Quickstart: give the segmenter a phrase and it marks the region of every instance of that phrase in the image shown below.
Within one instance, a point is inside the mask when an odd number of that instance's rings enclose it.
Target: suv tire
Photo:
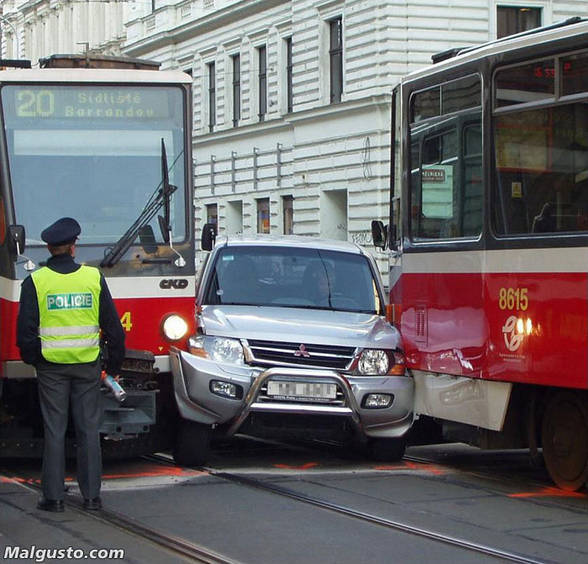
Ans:
[[[406,447],[406,440],[403,438],[380,438],[376,439],[368,439],[368,442],[366,446],[366,454],[369,459],[377,461],[389,462],[393,462],[401,460],[404,454]]]
[[[208,459],[210,451],[211,427],[202,424],[187,420],[180,420],[173,455],[176,464],[182,466],[199,466],[205,464]]]

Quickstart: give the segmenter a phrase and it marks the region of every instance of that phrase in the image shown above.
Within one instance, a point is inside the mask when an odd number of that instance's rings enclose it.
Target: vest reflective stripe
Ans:
[[[61,349],[73,347],[88,347],[99,346],[99,338],[89,338],[87,339],[72,339],[56,341],[46,341],[42,344],[44,349]]]
[[[89,334],[99,332],[99,325],[93,325],[91,326],[80,326],[60,327],[56,327],[40,328],[40,336],[65,336],[70,335]]]
[[[82,266],[77,271],[67,274],[60,274],[46,267],[40,269],[31,275],[36,290],[39,307],[39,331],[42,355],[47,361],[63,364],[85,363],[95,361],[99,354],[99,339],[100,335],[99,322],[100,273],[97,268]]]

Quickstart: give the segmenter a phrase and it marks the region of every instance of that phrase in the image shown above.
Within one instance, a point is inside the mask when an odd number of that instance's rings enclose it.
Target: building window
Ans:
[[[233,126],[237,128],[241,113],[241,94],[240,71],[240,54],[231,56],[232,62],[233,80],[232,84],[233,98]]]
[[[259,121],[264,121],[267,110],[267,56],[266,47],[264,46],[258,48],[258,64],[259,72],[258,76],[259,88]]]
[[[257,233],[270,234],[270,203],[269,198],[257,199]]]
[[[206,223],[211,224],[217,225],[218,227],[218,209],[217,204],[208,204],[210,205],[206,205]]]
[[[287,235],[293,234],[293,196],[282,196],[283,222],[283,233]]]
[[[497,38],[508,36],[529,30],[540,26],[542,18],[542,8],[502,6],[497,6]]]
[[[209,112],[209,130],[212,132],[216,123],[216,90],[215,67],[215,63],[213,62],[207,65],[208,69],[208,98],[209,102],[208,106]]]
[[[330,62],[330,99],[331,103],[340,102],[343,89],[343,47],[342,24],[342,18],[339,17],[329,22],[330,30],[329,56]]]
[[[293,111],[293,81],[292,68],[293,70],[292,61],[292,38],[290,37],[285,39],[286,47],[286,85],[287,107],[287,112],[290,113]]]
[[[241,234],[243,231],[243,201],[227,201],[225,207],[225,223],[226,233],[229,235]]]

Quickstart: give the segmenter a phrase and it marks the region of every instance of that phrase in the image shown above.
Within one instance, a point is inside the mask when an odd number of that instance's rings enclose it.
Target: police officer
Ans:
[[[86,510],[97,510],[101,508],[100,490],[101,482],[101,452],[99,430],[101,415],[100,375],[101,371],[100,348],[100,336],[104,340],[106,348],[106,371],[118,375],[125,354],[123,330],[105,279],[97,268],[77,264],[74,260],[76,240],[82,229],[74,218],[63,217],[48,227],[40,234],[51,255],[46,265],[30,275],[22,282],[18,323],[17,342],[23,361],[36,367],[40,403],[44,425],[44,449],[42,471],[42,495],[37,504],[38,509],[56,512],[64,511],[65,439],[70,404],[75,427],[77,447],[77,477]]]

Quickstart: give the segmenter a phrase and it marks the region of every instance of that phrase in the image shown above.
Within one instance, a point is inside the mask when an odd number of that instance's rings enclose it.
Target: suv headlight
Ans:
[[[405,375],[405,366],[404,355],[398,351],[385,350],[379,349],[364,349],[360,354],[357,365],[357,372],[361,375]]]
[[[244,357],[243,348],[240,341],[236,339],[203,335],[198,335],[189,338],[188,343],[188,349],[191,354],[219,362],[223,363],[240,364],[244,364]]]

